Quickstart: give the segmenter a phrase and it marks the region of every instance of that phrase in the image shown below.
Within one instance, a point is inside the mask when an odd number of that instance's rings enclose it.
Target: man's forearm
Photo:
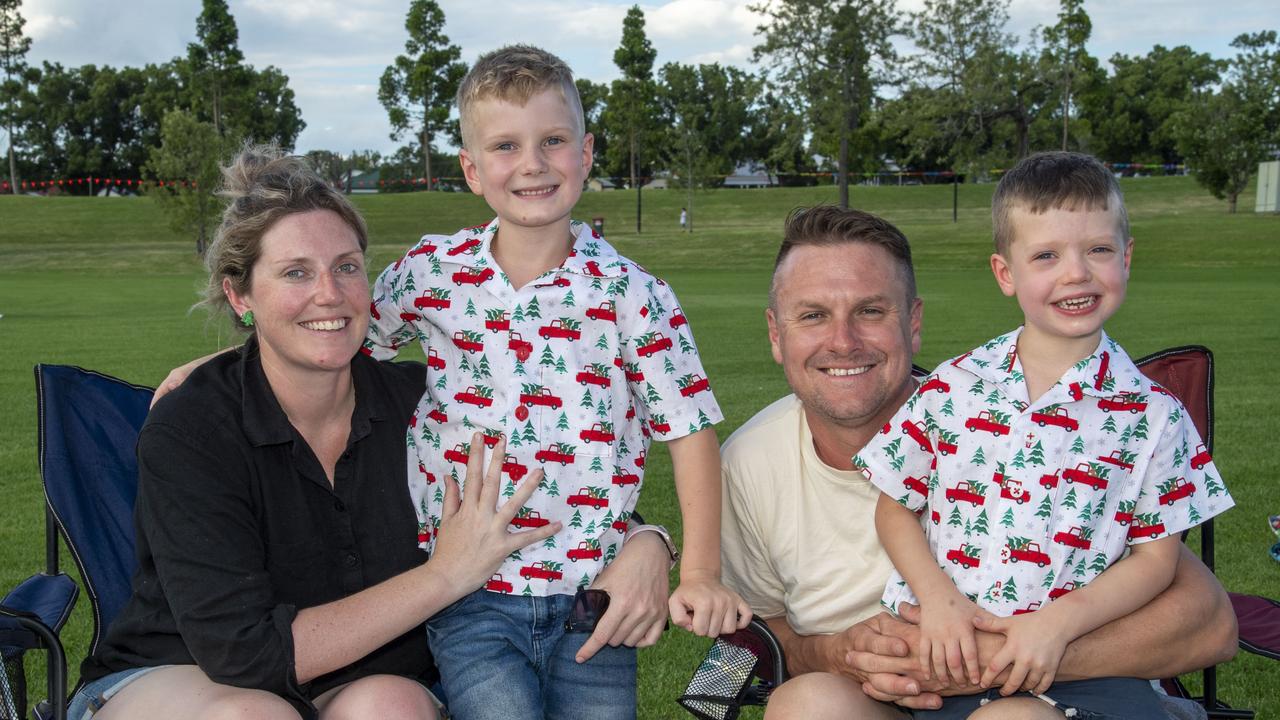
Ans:
[[[801,635],[795,632],[784,616],[767,619],[765,622],[778,638],[786,657],[788,673],[793,676],[813,672],[827,672],[850,675],[856,675],[847,664],[843,662],[843,657],[837,659],[832,651],[833,636],[821,635]]]
[[[1058,673],[1059,679],[1068,680],[1110,676],[1152,678],[1169,677],[1225,661],[1233,657],[1237,646],[1237,629],[1234,614],[1225,592],[1210,571],[1184,546],[1181,551],[1174,579],[1170,587],[1142,608],[1080,637],[1068,646]]]

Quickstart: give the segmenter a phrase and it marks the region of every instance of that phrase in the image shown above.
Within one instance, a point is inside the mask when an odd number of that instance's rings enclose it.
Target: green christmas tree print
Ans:
[[[577,304],[572,291],[573,290],[569,290],[562,299],[562,305],[565,307],[573,307]]]
[[[547,549],[556,549],[557,545],[554,535],[548,537],[543,543],[543,547]]]
[[[526,318],[522,305],[517,303],[512,312],[512,321],[518,323],[524,322]]]
[[[589,469],[593,472],[603,472],[603,465],[600,457],[596,455],[593,459]]]
[[[550,367],[555,365],[555,357],[550,348],[550,345],[545,345],[539,360],[540,365]]]
[[[475,379],[486,379],[491,377],[491,372],[489,362],[487,359],[487,355],[482,355],[479,362],[476,366],[475,373]]]
[[[580,407],[590,409],[594,406],[594,401],[591,395],[589,388],[584,388],[582,398],[579,404]]]
[[[1139,418],[1137,423],[1133,428],[1133,436],[1138,439],[1147,439],[1149,426],[1146,416],[1144,415]]]
[[[1002,595],[1005,600],[1016,603],[1018,600],[1018,591],[1014,577],[1010,576],[1007,581],[1003,584]]]
[[[1040,441],[1036,441],[1035,445],[1033,446],[1027,459],[1028,463],[1038,466],[1042,466],[1045,464],[1044,457],[1044,449],[1042,444]]]
[[[676,372],[676,368],[669,357],[664,357],[664,374],[673,374]]]
[[[982,535],[986,535],[989,533],[988,526],[988,519],[985,507],[979,514],[975,521],[973,528],[975,532]]]
[[[538,435],[531,421],[527,421],[523,430],[523,438],[526,443],[535,443],[539,440]]]
[[[532,593],[530,585],[527,582],[522,592],[522,596],[532,596]]]
[[[691,342],[689,341],[684,333],[677,333],[679,341],[679,346],[682,354],[689,354],[695,352],[695,349]]]
[[[435,389],[440,390],[444,390],[447,386],[447,379],[445,375],[441,374],[434,385]]]
[[[583,527],[583,522],[580,510],[576,508],[569,523],[569,527],[579,528]]]
[[[1012,528],[1014,524],[1014,516],[1011,508],[1006,508],[1002,516],[1000,523],[1004,528]]]
[[[1064,498],[1062,502],[1063,507],[1071,509],[1077,509],[1078,505],[1078,501],[1075,488],[1074,487],[1069,489],[1068,493]]]
[[[554,365],[555,371],[559,374],[565,374],[568,372],[565,360],[563,356],[559,356],[556,358],[555,367]]]
[[[556,426],[557,430],[569,430],[569,424],[567,416],[565,412],[561,410]]]
[[[1085,452],[1085,448],[1083,440],[1081,437],[1077,436],[1074,441],[1069,451],[1074,454],[1082,454]]]
[[[1087,523],[1093,515],[1092,501],[1087,501],[1081,508],[1077,516],[1079,521],[1083,523]]]
[[[1019,469],[1024,469],[1026,465],[1026,461],[1024,457],[1021,449],[1019,449],[1011,461],[1012,466]]]
[[[969,462],[974,465],[982,466],[986,464],[986,458],[981,446],[979,446],[974,453]]]
[[[609,347],[608,339],[605,334],[601,334],[598,338],[594,345],[595,348],[603,350],[607,350]]]
[[[979,379],[972,384],[968,391],[972,395],[979,396],[986,392],[983,381]]]
[[[940,413],[945,416],[952,417],[954,416],[954,407],[952,399],[948,397],[940,409]]]
[[[998,404],[1000,400],[1000,393],[996,390],[992,390],[983,401],[990,406],[994,406]]]
[[[1102,427],[1103,431],[1113,434],[1117,432],[1117,425],[1113,416],[1108,416]]]
[[[663,397],[659,394],[651,383],[646,382],[645,393],[646,391],[646,402],[650,404],[660,403]]]
[[[948,526],[955,527],[961,527],[964,523],[961,513],[957,507],[953,507],[947,522]]]
[[[476,317],[478,314],[476,307],[472,299],[468,298],[466,309],[464,314],[468,317]]]
[[[1108,567],[1107,562],[1107,558],[1105,553],[1096,553],[1092,561],[1089,566],[1090,570],[1096,573],[1101,573]]]
[[[1051,589],[1053,586],[1055,575],[1054,569],[1050,568],[1047,572],[1041,586],[1042,588]]]
[[[525,309],[524,314],[528,319],[541,319],[541,310],[537,298],[533,297],[529,302]]]

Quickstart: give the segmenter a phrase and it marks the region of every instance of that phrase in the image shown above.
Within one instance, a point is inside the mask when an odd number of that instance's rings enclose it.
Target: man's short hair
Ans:
[[[464,147],[471,147],[471,116],[474,103],[487,99],[495,99],[523,106],[535,95],[550,88],[557,88],[575,116],[578,134],[585,133],[583,110],[571,70],[563,60],[545,50],[527,45],[511,45],[490,52],[480,57],[461,81],[456,98]]]
[[[873,214],[855,209],[844,209],[831,205],[820,205],[808,208],[797,208],[790,213],[786,221],[783,240],[776,257],[769,299],[770,307],[776,309],[776,282],[778,269],[794,248],[801,246],[831,246],[859,243],[877,246],[888,252],[898,265],[908,304],[916,298],[916,285],[909,242],[904,234],[891,223]]]
[[[1114,210],[1117,224],[1116,230],[1123,245],[1130,238],[1129,223],[1120,186],[1113,174],[1098,159],[1086,154],[1063,151],[1035,153],[1020,161],[1001,178],[992,198],[993,233],[996,252],[1006,256],[1014,237],[1014,227],[1011,211],[1018,208],[1036,215],[1052,209],[1079,210]]]

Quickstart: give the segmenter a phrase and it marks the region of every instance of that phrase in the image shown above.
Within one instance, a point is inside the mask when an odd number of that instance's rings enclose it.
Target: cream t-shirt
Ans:
[[[722,553],[724,583],[739,592],[760,618],[785,616],[791,627],[801,635],[838,633],[880,611],[879,599],[893,567],[879,542],[874,525],[874,513],[879,491],[859,472],[832,469],[818,458],[800,401],[790,394],[760,411],[725,442],[722,451],[723,476]]]

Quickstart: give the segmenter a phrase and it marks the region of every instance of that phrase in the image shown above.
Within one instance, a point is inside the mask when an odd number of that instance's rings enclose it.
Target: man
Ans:
[[[868,213],[822,206],[791,214],[776,263],[766,315],[773,354],[794,393],[759,412],[727,440],[722,453],[725,484],[722,547],[725,583],[738,591],[781,639],[793,679],[774,691],[766,718],[901,718],[896,708],[869,698],[915,708],[937,708],[940,692],[974,692],[978,688],[948,687],[920,675],[916,627],[879,612],[878,602],[891,567],[876,537],[873,517],[878,490],[852,468],[852,457],[912,393],[911,358],[919,349],[923,307],[916,293],[908,241],[894,226]],[[1173,585],[1144,608],[1078,639],[1068,647],[1058,674],[1065,679],[1104,676],[1165,677],[1230,659],[1236,647],[1235,619],[1224,591],[1206,568],[1184,547]],[[1002,643],[1003,636],[979,632],[981,662],[987,663]]]

